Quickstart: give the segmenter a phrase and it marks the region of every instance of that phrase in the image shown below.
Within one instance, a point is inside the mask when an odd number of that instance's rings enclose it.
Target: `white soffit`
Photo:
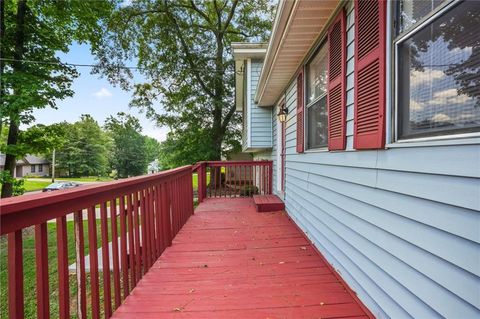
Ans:
[[[277,8],[277,12],[272,33],[261,74],[255,97],[256,103],[260,106],[269,106],[274,105],[285,89],[292,77],[330,19],[333,13],[339,5],[342,0],[280,0]]]

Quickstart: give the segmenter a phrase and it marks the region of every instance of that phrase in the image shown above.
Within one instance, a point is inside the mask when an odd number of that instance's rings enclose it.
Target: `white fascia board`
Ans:
[[[246,101],[247,113],[247,148],[251,147],[251,123],[252,113],[251,100],[252,102],[251,95],[251,59],[247,59],[247,79],[246,83],[247,87],[247,97]]]

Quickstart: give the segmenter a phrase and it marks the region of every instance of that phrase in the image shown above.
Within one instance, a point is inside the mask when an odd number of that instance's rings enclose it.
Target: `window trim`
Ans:
[[[327,142],[325,146],[313,147],[309,147],[308,143],[309,137],[309,129],[308,114],[309,108],[318,102],[323,98],[327,98],[328,93],[328,82],[326,86],[325,92],[314,99],[311,102],[307,103],[307,86],[308,70],[308,66],[310,63],[317,55],[324,45],[327,46],[327,60],[328,58],[328,43],[327,36],[324,36],[318,43],[318,44],[308,58],[306,62],[303,66],[303,70],[304,78],[303,83],[304,115],[304,152],[321,151],[328,151],[328,113],[327,116]],[[328,73],[328,65],[326,70]]]
[[[392,125],[386,126],[392,128],[394,134],[388,134],[391,136],[390,143],[386,143],[386,147],[406,146],[409,144],[412,146],[421,146],[427,142],[435,142],[434,145],[449,145],[453,143],[445,142],[449,140],[480,138],[480,133],[480,132],[462,132],[450,134],[442,134],[427,136],[409,137],[402,139],[399,138],[399,114],[400,108],[398,95],[399,73],[398,49],[400,44],[407,40],[412,36],[419,32],[422,28],[430,24],[445,13],[461,3],[463,0],[450,0],[443,3],[427,15],[409,27],[402,33],[398,35],[396,33],[400,23],[397,19],[398,11],[398,7],[397,3],[392,4],[393,8],[390,9],[391,20],[394,26],[389,30],[390,34],[390,40],[387,36],[387,45],[392,48],[386,52],[393,56],[393,65],[390,69],[393,74],[390,78],[394,81],[390,88],[391,96],[390,102],[394,104],[388,109],[393,109],[393,113],[389,118],[393,121]],[[480,139],[477,142],[480,143]]]

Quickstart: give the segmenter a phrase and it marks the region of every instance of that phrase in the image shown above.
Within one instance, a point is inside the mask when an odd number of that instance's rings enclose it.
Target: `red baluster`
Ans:
[[[66,319],[70,317],[69,290],[68,260],[67,237],[66,220],[66,216],[63,216],[56,219],[57,233],[57,251],[58,273],[58,281],[59,289],[58,293],[59,297],[59,317],[62,319]]]
[[[120,281],[119,260],[118,243],[119,241],[117,221],[117,208],[116,199],[112,199],[110,202],[110,216],[111,222],[112,244],[112,253],[113,273],[113,277],[114,291],[115,309],[119,307],[121,303],[121,292]]]
[[[90,265],[90,274],[91,292],[91,296],[92,318],[99,319],[100,315],[99,283],[98,274],[98,263],[97,242],[96,221],[96,217],[95,206],[93,206],[88,208],[88,227],[89,243]]]
[[[49,305],[50,305],[49,298],[49,283],[48,260],[47,224],[43,223],[35,226],[35,239],[36,261],[36,274],[37,296],[37,318],[50,318]]]
[[[100,206],[101,228],[102,252],[103,283],[104,291],[103,299],[104,303],[104,314],[106,319],[110,317],[112,312],[111,301],[111,289],[110,266],[109,249],[108,232],[107,209],[107,203],[103,202]]]

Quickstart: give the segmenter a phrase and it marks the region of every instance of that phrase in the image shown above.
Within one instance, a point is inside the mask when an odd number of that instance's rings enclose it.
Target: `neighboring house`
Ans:
[[[17,160],[15,172],[13,177],[38,176],[49,176],[50,172],[50,162],[43,158],[32,155],[26,155],[23,159]],[[0,171],[4,171],[5,159],[5,155],[0,153]]]
[[[160,172],[161,168],[160,169],[160,164],[158,159],[155,159],[155,160],[149,163],[147,167],[147,172],[148,174],[152,174]]]
[[[287,212],[310,238],[374,314],[381,318],[435,318],[480,318],[480,88],[480,34],[479,29],[480,1],[399,0],[395,1],[280,1],[269,45],[236,43],[232,47],[236,62],[236,110],[243,112],[243,151],[253,153],[255,159],[269,159],[274,161],[274,192],[285,200]],[[286,121],[279,120],[286,112]]]

